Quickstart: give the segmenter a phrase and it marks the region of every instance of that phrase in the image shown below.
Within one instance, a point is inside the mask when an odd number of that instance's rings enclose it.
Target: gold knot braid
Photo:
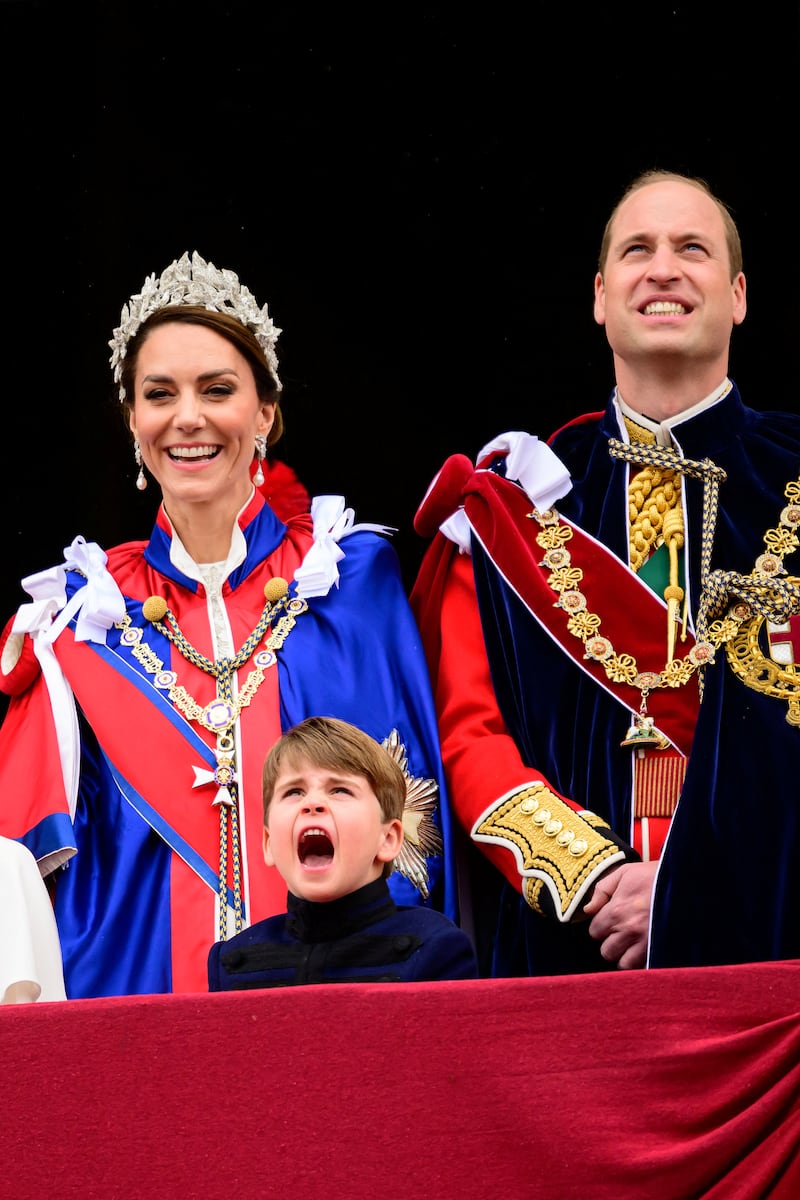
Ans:
[[[629,535],[630,566],[638,572],[653,550],[663,542],[676,541],[676,550],[683,545],[683,526],[680,485],[676,483],[674,468],[660,465],[650,457],[641,470],[631,477],[628,489],[630,530]],[[656,447],[655,434],[625,416],[624,420],[632,444],[645,445],[649,448]]]
[[[632,478],[628,488],[630,529],[630,559],[633,570],[638,571],[654,547],[667,539],[667,530],[683,532],[683,524],[680,509],[680,489],[675,483],[674,472],[646,466]],[[677,526],[674,521],[668,524],[670,516],[677,511]]]
[[[676,506],[666,511],[663,518],[662,535],[666,542],[674,541],[680,549],[684,545],[684,525],[682,511],[680,504],[680,495],[678,491]]]

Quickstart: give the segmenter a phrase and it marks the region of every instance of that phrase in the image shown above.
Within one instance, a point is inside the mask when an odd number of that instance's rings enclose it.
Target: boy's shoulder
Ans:
[[[442,934],[451,933],[456,936],[466,938],[466,933],[450,918],[445,914],[435,909],[422,906],[408,905],[409,906],[398,905],[394,919],[398,925],[421,936],[435,933]]]

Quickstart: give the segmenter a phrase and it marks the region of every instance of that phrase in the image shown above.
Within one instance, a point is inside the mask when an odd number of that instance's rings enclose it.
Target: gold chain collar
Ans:
[[[121,643],[129,647],[133,656],[154,679],[154,685],[166,692],[169,698],[188,719],[196,722],[220,739],[229,735],[243,708],[249,705],[265,677],[265,672],[277,661],[276,652],[282,647],[297,619],[308,607],[306,599],[289,596],[287,581],[276,577],[265,586],[266,603],[258,624],[236,656],[211,661],[188,642],[163,598],[155,596],[144,602],[142,614],[188,661],[216,678],[218,695],[211,703],[202,707],[178,681],[177,672],[164,669],[164,663],[142,639],[143,631],[132,626],[129,614],[116,626],[122,630]],[[234,700],[232,693],[232,676],[253,654],[260,640],[266,634],[263,647],[254,657],[253,666]]]
[[[286,579],[275,577],[264,586],[265,606],[255,628],[236,655],[218,660],[210,660],[187,641],[164,598],[152,596],[142,606],[143,616],[172,643],[185,659],[215,678],[217,696],[208,705],[201,706],[178,681],[177,672],[165,669],[162,661],[143,639],[143,629],[133,627],[129,613],[115,626],[122,631],[120,640],[153,679],[154,686],[165,691],[172,703],[188,718],[216,736],[214,782],[218,789],[213,803],[219,807],[220,839],[218,940],[225,940],[227,933],[228,826],[232,846],[234,925],[236,933],[243,928],[241,873],[241,853],[238,810],[238,787],[234,727],[243,709],[251,703],[269,668],[277,663],[277,655],[300,615],[309,608],[306,599],[291,596]],[[237,695],[233,695],[233,674],[255,654],[253,665]],[[256,650],[263,637],[263,649]]]
[[[706,625],[704,638],[699,638],[684,657],[670,659],[660,671],[641,671],[633,655],[618,652],[602,633],[600,616],[589,611],[587,599],[578,586],[584,577],[582,568],[573,564],[571,554],[566,546],[573,536],[572,528],[563,522],[553,507],[542,513],[537,508],[527,515],[542,526],[535,539],[545,552],[541,565],[551,570],[546,582],[559,597],[556,607],[567,613],[567,630],[584,643],[585,658],[601,663],[610,681],[631,686],[640,692],[641,699],[637,724],[622,744],[641,744],[642,738],[651,738],[655,744],[663,744],[663,739],[652,733],[652,720],[647,717],[647,696],[654,689],[683,687],[696,673],[702,679],[702,669],[714,661],[715,651],[736,636],[741,625],[759,611],[777,621],[787,620],[789,610],[800,613],[800,589],[789,580],[782,581],[779,577],[787,575],[781,559],[800,545],[797,534],[800,523],[800,478],[786,485],[784,493],[790,503],[781,512],[778,526],[768,530],[764,537],[766,552],[759,556],[749,577],[730,572],[713,572],[708,575],[701,599],[701,610],[705,613],[719,612],[731,595],[738,596],[725,616]]]

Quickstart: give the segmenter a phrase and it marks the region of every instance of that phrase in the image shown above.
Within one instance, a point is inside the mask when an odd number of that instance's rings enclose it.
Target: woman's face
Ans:
[[[197,505],[221,505],[235,513],[247,502],[251,488],[250,471],[257,434],[268,434],[274,420],[275,405],[259,399],[251,366],[238,349],[222,335],[204,326],[175,322],[157,326],[139,348],[132,410],[129,421],[131,431],[139,442],[144,464],[160,485],[166,509],[173,521],[183,513],[197,517]]]

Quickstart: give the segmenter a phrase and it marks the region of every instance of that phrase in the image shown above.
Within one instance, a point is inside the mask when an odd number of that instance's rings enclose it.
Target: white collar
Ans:
[[[337,564],[345,555],[338,543],[354,532],[370,531],[389,536],[397,530],[393,527],[371,523],[355,523],[353,508],[346,508],[343,496],[324,495],[312,498],[313,541],[301,564],[294,573],[298,595],[306,598],[327,595],[331,588],[339,585],[339,572]],[[188,578],[205,584],[204,572],[211,566],[219,569],[218,579],[222,583],[244,561],[247,553],[247,544],[238,519],[253,497],[251,492],[251,497],[239,512],[233,526],[231,545],[224,564],[205,564],[201,567],[191,557],[170,522],[173,536],[170,547],[170,562]]]
[[[227,556],[223,564],[213,564],[220,566],[220,577],[222,581],[226,580],[233,571],[244,562],[247,552],[246,540],[239,524],[239,517],[251,501],[253,492],[237,514],[232,530],[231,541]],[[172,537],[169,554],[171,563],[186,577],[205,584],[204,572],[191,556],[182,542],[166,512],[172,532]]]
[[[657,422],[643,414],[638,412],[625,402],[618,388],[615,389],[615,397],[620,413],[654,434],[657,444],[668,447],[673,445],[672,429],[717,403],[727,395],[732,386],[730,379],[726,377],[724,381],[707,396],[696,404],[661,422]]]

